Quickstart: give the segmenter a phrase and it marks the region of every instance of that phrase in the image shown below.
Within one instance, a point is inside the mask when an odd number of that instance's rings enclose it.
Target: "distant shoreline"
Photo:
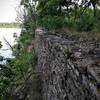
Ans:
[[[0,28],[21,28],[21,23],[0,23]]]

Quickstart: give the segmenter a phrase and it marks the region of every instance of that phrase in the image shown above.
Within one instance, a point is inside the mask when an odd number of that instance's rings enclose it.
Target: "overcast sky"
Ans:
[[[17,15],[16,10],[15,10],[18,5],[20,2],[20,0],[0,0],[0,22],[14,22]]]

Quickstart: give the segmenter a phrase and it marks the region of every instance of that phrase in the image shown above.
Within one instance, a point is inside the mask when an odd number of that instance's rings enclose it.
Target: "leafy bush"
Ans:
[[[39,18],[37,23],[38,23],[39,26],[45,27],[45,28],[50,30],[51,29],[57,29],[63,27],[65,25],[66,21],[64,16],[53,16],[49,15],[42,18]]]
[[[89,15],[88,15],[84,15],[80,17],[82,18],[79,19],[79,22],[76,22],[76,29],[79,31],[91,31],[93,29],[94,21],[93,23],[94,17]]]

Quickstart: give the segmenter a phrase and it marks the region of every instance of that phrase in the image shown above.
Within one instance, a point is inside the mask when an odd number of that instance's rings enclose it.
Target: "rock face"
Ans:
[[[58,35],[49,34],[40,29],[37,29],[36,31],[35,44],[35,48],[38,58],[38,64],[36,68],[36,69],[40,74],[41,72],[42,86],[42,92],[43,100],[100,100],[100,42],[94,41],[96,42],[90,41],[85,41],[79,38],[74,38],[76,37],[72,36],[63,37],[59,35],[57,36]]]

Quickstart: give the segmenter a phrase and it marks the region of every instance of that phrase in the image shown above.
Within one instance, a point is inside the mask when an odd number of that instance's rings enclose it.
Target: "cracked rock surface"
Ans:
[[[70,37],[69,39],[68,37],[64,38],[60,36],[47,34],[42,30],[37,30],[36,33],[35,42],[35,46],[36,52],[38,56],[38,64],[36,68],[37,72],[41,72],[42,86],[43,100],[100,100],[100,42],[98,41],[81,41],[78,39],[73,39]]]

